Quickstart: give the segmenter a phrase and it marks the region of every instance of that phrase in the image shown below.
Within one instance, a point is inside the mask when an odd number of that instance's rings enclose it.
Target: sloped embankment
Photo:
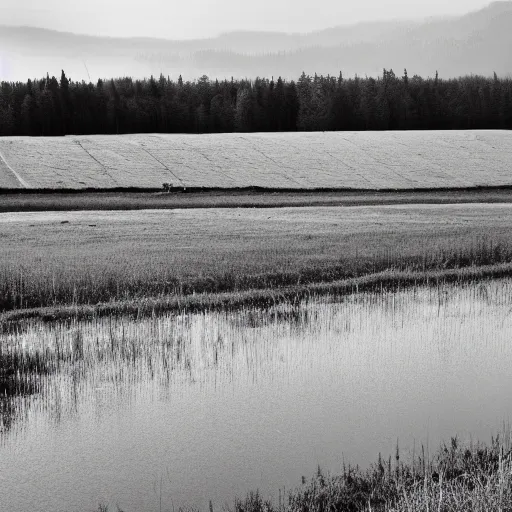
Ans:
[[[111,136],[77,136],[45,138],[13,137],[0,139],[0,188],[65,189],[98,188],[161,188],[163,183],[171,183],[174,187],[234,188],[257,187],[277,189],[353,188],[358,189],[396,189],[496,187],[512,185],[512,132],[497,131],[369,132],[288,133],[184,135],[166,134],[146,134]]]

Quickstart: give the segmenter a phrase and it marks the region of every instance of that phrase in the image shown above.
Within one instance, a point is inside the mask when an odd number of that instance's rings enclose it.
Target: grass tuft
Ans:
[[[512,511],[512,453],[510,449],[510,434],[493,438],[490,444],[462,445],[456,436],[447,444],[443,444],[432,459],[427,459],[424,454],[405,462],[397,458],[384,461],[380,455],[377,462],[364,472],[357,467],[345,467],[340,475],[325,474],[319,467],[314,477],[289,493],[277,503],[264,499],[258,491],[251,491],[242,499],[236,499],[233,507],[226,510],[230,512],[508,512]],[[108,507],[101,505],[97,512],[108,512]],[[191,509],[177,508],[178,512],[191,511]],[[210,512],[214,509],[210,501]]]

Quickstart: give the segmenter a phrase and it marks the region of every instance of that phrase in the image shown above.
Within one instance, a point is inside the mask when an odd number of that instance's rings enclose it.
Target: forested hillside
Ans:
[[[0,135],[50,136],[72,134],[175,133],[360,130],[459,129],[512,129],[512,78],[470,76],[454,79],[408,77],[406,70],[401,77],[386,69],[379,78],[352,78],[302,75],[297,81],[266,79],[213,81],[204,76],[195,81],[172,80],[163,76],[142,80],[123,78],[93,83],[70,81],[63,71],[59,80],[54,77],[20,83],[1,82],[0,87]]]

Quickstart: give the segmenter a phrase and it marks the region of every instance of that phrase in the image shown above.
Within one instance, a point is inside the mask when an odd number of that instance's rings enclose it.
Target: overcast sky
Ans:
[[[461,14],[490,4],[488,0],[259,0],[80,0],[0,0],[0,23],[8,25],[28,25],[86,34],[118,36],[149,36],[176,39],[207,37],[231,30],[276,30],[288,32],[306,32],[332,26],[370,20],[402,18],[416,18],[440,15]]]

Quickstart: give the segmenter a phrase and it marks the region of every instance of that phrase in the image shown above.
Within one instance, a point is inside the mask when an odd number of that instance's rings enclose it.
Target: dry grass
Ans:
[[[9,137],[0,139],[0,151],[6,161],[0,167],[0,188],[13,187],[13,175],[6,163],[18,174],[29,188],[102,188],[131,187],[154,188],[168,182],[178,187],[236,188],[249,186],[294,189],[332,188],[391,189],[491,186],[511,185],[510,169],[512,162],[512,136],[509,131],[359,132],[181,135],[72,136],[56,138]]]
[[[227,209],[126,212],[76,212],[37,214],[0,214],[0,306],[2,310],[69,305],[94,305],[101,302],[136,300],[164,297],[181,297],[199,293],[233,293],[331,282],[389,270],[410,272],[506,263],[512,261],[512,208],[507,205],[428,205],[344,208]]]

